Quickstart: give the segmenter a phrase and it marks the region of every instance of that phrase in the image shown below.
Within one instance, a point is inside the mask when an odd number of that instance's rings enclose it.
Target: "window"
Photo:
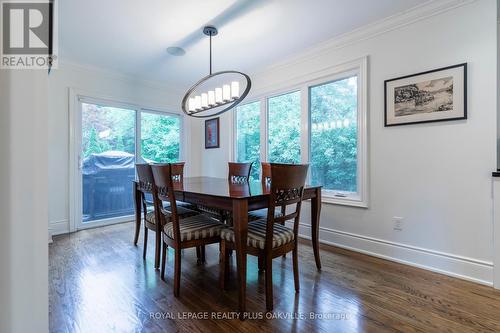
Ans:
[[[268,100],[268,144],[269,146],[268,161],[276,163],[301,163],[301,137],[300,133],[301,123],[301,108],[300,91],[297,91],[270,98]]]
[[[179,161],[181,157],[181,138],[182,118],[177,115],[150,110],[133,105],[105,100],[101,100],[75,95],[78,105],[78,110],[71,113],[72,117],[72,125],[76,135],[71,144],[72,166],[72,185],[77,189],[71,201],[75,203],[72,207],[72,219],[79,225],[75,228],[84,228],[129,220],[134,213],[133,182],[136,178],[135,166],[136,162],[153,162],[162,163]]]
[[[238,107],[236,114],[236,162],[253,162],[251,177],[256,180],[259,180],[261,167],[260,164],[260,102],[255,102]]]
[[[141,156],[145,162],[166,163],[179,161],[180,155],[180,118],[177,116],[148,112],[141,112]]]
[[[331,191],[357,193],[357,148],[358,144],[357,117],[358,106],[357,101],[357,75],[323,84],[309,87],[310,121],[311,125],[310,134],[310,163],[311,183],[315,185],[322,185],[324,190]]]
[[[236,154],[235,161],[256,160],[260,152],[261,160],[278,163],[306,163],[310,165],[307,183],[314,185],[321,185],[323,189],[322,202],[363,207],[368,206],[367,134],[366,112],[367,98],[367,57],[309,74],[301,75],[302,79],[290,80],[290,87],[282,86],[277,94],[262,94],[259,101],[251,104],[255,105],[252,114],[248,105],[246,109],[240,108],[236,114],[235,129]],[[265,110],[259,110],[258,105],[266,105]]]

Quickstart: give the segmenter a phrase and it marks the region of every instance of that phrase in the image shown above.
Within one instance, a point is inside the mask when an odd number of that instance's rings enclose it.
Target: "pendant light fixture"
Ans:
[[[223,113],[233,108],[241,102],[248,94],[251,88],[251,82],[250,77],[246,74],[238,71],[230,70],[212,73],[212,37],[217,35],[218,31],[214,26],[205,26],[202,32],[209,37],[210,48],[209,51],[209,75],[204,77],[192,86],[183,97],[181,106],[184,113],[192,117],[203,118],[212,117]]]

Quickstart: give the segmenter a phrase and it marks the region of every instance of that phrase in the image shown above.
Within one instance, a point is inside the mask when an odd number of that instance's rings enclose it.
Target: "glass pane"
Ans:
[[[310,144],[312,184],[317,185],[323,185],[323,189],[351,192],[357,192],[357,75],[348,78],[313,87],[310,88],[311,139]]]
[[[153,162],[160,163],[179,162],[180,150],[180,118],[176,116],[165,115],[154,113],[141,112],[141,154],[144,161],[149,163]]]
[[[92,104],[82,103],[82,148],[83,222],[86,222],[115,217],[133,215],[134,211],[132,192],[132,182],[135,178],[135,110],[107,107]]]
[[[268,123],[269,161],[276,163],[301,163],[300,137],[301,111],[300,91],[290,93],[274,97],[268,99]]]
[[[237,147],[236,148],[237,153],[236,162],[254,162],[251,173],[251,177],[257,181],[260,177],[260,171],[261,167],[260,162],[260,102],[254,102],[238,107],[236,114]]]

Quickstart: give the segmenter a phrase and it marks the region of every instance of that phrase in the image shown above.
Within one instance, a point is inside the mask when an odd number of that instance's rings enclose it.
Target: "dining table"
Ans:
[[[270,191],[270,186],[268,182],[256,181],[247,181],[235,184],[226,178],[202,177],[186,177],[180,182],[174,182],[173,186],[176,200],[192,204],[215,208],[224,211],[231,212],[235,237],[235,253],[237,266],[239,291],[239,311],[243,314],[246,310],[246,286],[247,258],[246,254],[248,223],[248,212],[268,207],[268,203]],[[321,263],[319,249],[319,229],[321,206],[321,186],[311,185],[306,185],[304,189],[303,200],[310,200],[311,207],[310,212],[310,222],[312,246],[317,269],[321,271]],[[141,224],[141,194],[135,181],[134,183],[136,238],[137,239]]]

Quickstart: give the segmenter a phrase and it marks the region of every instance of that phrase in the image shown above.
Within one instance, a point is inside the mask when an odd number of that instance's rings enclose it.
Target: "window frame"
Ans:
[[[310,97],[310,88],[356,75],[357,79],[358,106],[357,121],[358,136],[357,145],[358,152],[357,179],[358,190],[356,193],[331,190],[322,190],[322,202],[326,203],[367,208],[369,202],[368,141],[368,57],[363,57],[358,59],[286,80],[272,86],[264,87],[252,93],[246,104],[260,101],[260,139],[261,161],[267,162],[269,149],[268,112],[268,99],[274,97],[299,91],[301,95],[301,132],[300,136],[301,148],[301,163],[309,163],[311,138],[310,128],[311,124]],[[237,155],[237,146],[236,141],[237,137],[236,118],[235,113],[231,113],[233,125],[231,159],[234,160]],[[307,182],[312,178],[309,170]]]

